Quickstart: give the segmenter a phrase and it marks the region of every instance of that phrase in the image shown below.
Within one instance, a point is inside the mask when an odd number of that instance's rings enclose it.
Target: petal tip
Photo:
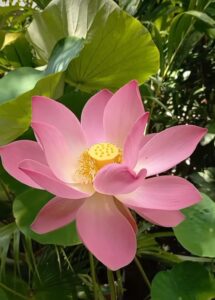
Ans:
[[[109,90],[105,88],[106,89],[101,90],[100,93],[102,93],[108,96],[110,95],[111,96],[114,94]]]
[[[137,80],[135,79],[131,80],[128,84],[133,85],[133,86],[138,87],[139,84]]]
[[[107,265],[106,263],[106,268],[107,266],[110,270],[115,271],[116,271],[124,267],[125,267],[130,264],[133,260],[135,256],[136,252],[135,252],[133,256],[124,263],[116,264],[111,264]]]
[[[35,219],[30,226],[30,229],[34,232],[38,234],[42,234],[46,233],[46,232],[43,227],[42,227],[38,224],[37,219]]]

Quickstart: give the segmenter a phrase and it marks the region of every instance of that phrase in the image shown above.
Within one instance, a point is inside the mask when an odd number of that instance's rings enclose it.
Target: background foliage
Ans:
[[[0,2],[0,146],[8,143],[15,139],[34,139],[29,127],[31,116],[31,96],[36,94],[48,96],[63,102],[79,117],[85,103],[93,93],[102,88],[108,88],[114,91],[128,81],[135,78],[139,81],[144,104],[151,115],[148,132],[156,132],[173,125],[189,123],[209,128],[208,133],[191,158],[182,163],[170,172],[186,178],[195,184],[202,193],[203,201],[199,204],[184,210],[187,220],[172,230],[166,230],[138,219],[139,227],[137,257],[132,264],[114,274],[118,299],[187,300],[207,300],[215,298],[214,262],[215,252],[215,114],[214,87],[215,59],[214,47],[215,27],[215,0],[120,0],[114,2],[110,0],[36,0]],[[37,300],[74,299],[93,299],[93,285],[87,252],[78,239],[74,223],[47,235],[38,235],[32,232],[29,227],[37,212],[51,197],[47,192],[33,190],[11,178],[0,166],[0,300],[31,299]],[[104,267],[96,261],[97,287],[100,299],[110,299],[110,289]]]

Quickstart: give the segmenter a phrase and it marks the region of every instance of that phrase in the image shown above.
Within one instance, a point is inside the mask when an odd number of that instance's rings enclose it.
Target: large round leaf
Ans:
[[[194,206],[184,209],[183,212],[186,217],[185,221],[181,223],[181,224],[174,228],[174,230],[176,237],[183,247],[192,253],[196,255],[202,256],[215,257],[215,204],[209,197],[204,194],[202,194],[203,199],[200,203]]]
[[[159,66],[159,52],[152,40],[151,36],[145,27],[136,19],[130,16],[119,8],[112,0],[98,0],[94,1],[86,0],[53,0],[42,13],[36,14],[34,20],[28,29],[28,35],[35,48],[42,59],[47,62],[55,45],[59,40],[68,36],[72,36],[80,38],[86,38],[86,42],[84,47],[77,58],[70,63],[67,74],[67,81],[71,84],[83,90],[88,91],[94,90],[106,87],[115,90],[130,80],[135,79],[142,83],[158,70]]]
[[[46,8],[40,13],[38,12],[34,14],[34,18],[31,24],[28,28],[27,33],[28,38],[34,46],[38,54],[43,60],[47,62],[51,54],[54,47],[58,41],[68,36],[72,36],[80,38],[86,38],[87,33],[94,20],[95,17],[99,12],[105,20],[107,17],[113,10],[118,9],[117,5],[111,0],[63,0],[52,0]]]
[[[40,235],[34,232],[29,228],[35,218],[40,209],[54,196],[44,191],[36,190],[28,190],[16,198],[13,205],[13,213],[16,220],[17,225],[22,232],[27,236],[43,244],[54,244],[68,246],[78,244],[80,243],[76,230],[75,224],[74,222],[60,229],[53,231],[49,233]]]
[[[69,81],[79,86],[79,88],[90,90],[99,89],[106,87],[115,90],[127,82],[132,79],[136,79],[141,83],[147,80],[152,74],[156,73],[159,67],[159,56],[158,51],[152,40],[151,36],[145,27],[136,19],[128,15],[124,12],[120,10],[116,10],[109,15],[105,23],[100,14],[96,17],[87,35],[86,40],[88,42],[77,58],[72,61],[69,67],[67,75]]]
[[[168,271],[163,271],[158,273],[153,280],[152,284],[151,295],[151,300],[210,300],[214,299],[215,293],[215,281],[210,276],[207,270],[202,266],[197,263],[189,262],[185,262],[175,266],[172,270]]]

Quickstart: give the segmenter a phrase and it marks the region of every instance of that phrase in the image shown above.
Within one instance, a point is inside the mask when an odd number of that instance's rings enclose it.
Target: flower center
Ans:
[[[89,156],[93,159],[95,160],[97,166],[100,168],[106,165],[118,161],[116,161],[120,153],[120,149],[118,148],[114,145],[110,143],[100,143],[98,144],[92,145],[88,151]]]
[[[113,163],[121,163],[122,159],[122,150],[113,144],[104,142],[103,143],[99,143],[92,146],[87,150],[83,152],[79,160],[79,163],[78,168],[75,173],[76,181],[78,181],[81,183],[86,183],[84,184],[92,183],[97,172],[103,167],[108,164]]]

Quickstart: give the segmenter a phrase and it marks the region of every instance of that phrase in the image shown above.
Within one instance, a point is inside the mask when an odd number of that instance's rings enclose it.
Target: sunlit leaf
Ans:
[[[139,4],[140,4],[140,0],[119,0],[119,6],[121,7],[130,14],[133,15],[137,12]]]
[[[11,69],[23,66],[32,66],[32,55],[30,46],[25,37],[23,33],[18,32],[14,33],[8,32],[10,33],[6,33],[3,41],[2,48],[1,45],[1,32],[0,35],[0,54],[7,60],[7,64]]]
[[[47,7],[43,12],[36,15],[33,22],[28,29],[28,36],[40,57],[47,62],[56,43],[63,38],[70,36],[87,39],[85,45],[79,56],[70,63],[66,76],[67,82],[84,91],[91,91],[106,87],[115,90],[127,82],[132,79],[136,79],[141,83],[147,80],[152,74],[156,73],[159,67],[159,52],[152,40],[151,36],[145,27],[136,19],[130,16],[123,11],[111,0],[100,0],[95,1],[83,0],[82,1],[54,0]],[[78,11],[78,14],[73,14]]]
[[[54,47],[58,41],[68,36],[74,36],[80,38],[85,38],[89,29],[93,22],[96,15],[101,14],[104,20],[105,20],[110,13],[115,9],[117,9],[117,5],[111,0],[76,0],[72,1],[68,0],[52,0],[42,13],[35,13],[33,22],[32,22],[27,31],[29,40],[32,42],[40,57],[44,59],[47,62],[51,54]]]
[[[139,21],[129,16],[124,12],[116,10],[108,17],[107,21],[102,23],[101,16],[97,16],[87,36],[86,40],[90,40],[77,58],[73,60],[69,67],[67,76],[70,82],[83,89],[91,90],[100,89],[105,87],[115,90],[131,79],[136,79],[141,83],[145,81],[154,73],[158,70],[159,64],[159,53],[149,33]]]

